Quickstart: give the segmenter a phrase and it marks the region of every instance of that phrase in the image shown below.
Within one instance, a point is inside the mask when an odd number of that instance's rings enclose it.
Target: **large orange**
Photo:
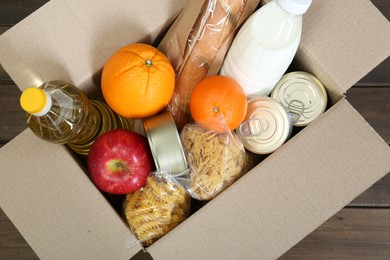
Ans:
[[[103,68],[101,84],[103,96],[108,105],[118,114],[128,118],[144,118],[156,114],[166,107],[173,93],[175,82],[175,74],[170,62],[164,54],[154,47],[147,44],[138,43],[125,46],[112,55]]]
[[[232,78],[224,76],[208,76],[199,82],[193,90],[190,101],[190,107],[191,115],[194,121],[213,131],[221,133],[233,130],[241,124],[245,117],[247,109],[247,99],[244,91],[240,85]]]

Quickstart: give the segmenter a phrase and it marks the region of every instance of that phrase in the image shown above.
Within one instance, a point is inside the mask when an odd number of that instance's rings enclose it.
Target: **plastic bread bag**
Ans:
[[[185,186],[187,191],[194,199],[201,200],[210,200],[230,185],[253,167],[253,157],[245,150],[244,146],[236,133],[229,131],[225,133],[218,133],[207,129],[198,123],[189,123],[184,126],[180,133],[183,146],[189,166],[188,180],[180,182]]]
[[[176,72],[176,83],[174,92],[167,108],[173,115],[177,126],[179,130],[191,119],[189,108],[189,102],[192,91],[196,84],[207,75],[217,75],[236,31],[243,21],[253,13],[260,1],[258,0],[189,0],[181,13],[162,40],[158,47],[168,58],[171,62]]]
[[[148,177],[147,181],[145,186],[131,194],[127,194],[123,204],[124,214],[132,232],[144,246],[149,246],[170,231],[187,218],[190,212],[191,198],[186,192],[184,188],[163,174],[155,173]]]

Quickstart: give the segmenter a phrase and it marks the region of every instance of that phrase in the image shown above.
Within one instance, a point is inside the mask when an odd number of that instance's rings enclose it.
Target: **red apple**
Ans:
[[[115,129],[107,132],[98,137],[94,142],[87,157],[87,165],[91,180],[100,189],[111,194],[126,194],[131,193],[139,189],[145,185],[148,175],[154,170],[154,162],[147,139],[143,136],[131,131],[122,129]]]

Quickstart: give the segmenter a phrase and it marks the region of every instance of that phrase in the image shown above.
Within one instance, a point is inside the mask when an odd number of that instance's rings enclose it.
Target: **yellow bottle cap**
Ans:
[[[27,112],[31,114],[39,114],[43,112],[47,106],[48,100],[48,95],[41,89],[32,87],[25,90],[24,90],[20,98],[20,104],[23,109]]]

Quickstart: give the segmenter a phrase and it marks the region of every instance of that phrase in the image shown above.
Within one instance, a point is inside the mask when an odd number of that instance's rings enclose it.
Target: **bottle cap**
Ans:
[[[20,98],[20,104],[23,109],[27,112],[33,115],[38,116],[42,116],[46,114],[50,109],[52,104],[52,100],[50,96],[44,91],[41,89],[32,87],[25,90],[24,90]]]
[[[312,0],[275,0],[279,5],[282,8],[287,12],[293,14],[297,15],[301,15],[305,13],[308,9],[312,2]]]

